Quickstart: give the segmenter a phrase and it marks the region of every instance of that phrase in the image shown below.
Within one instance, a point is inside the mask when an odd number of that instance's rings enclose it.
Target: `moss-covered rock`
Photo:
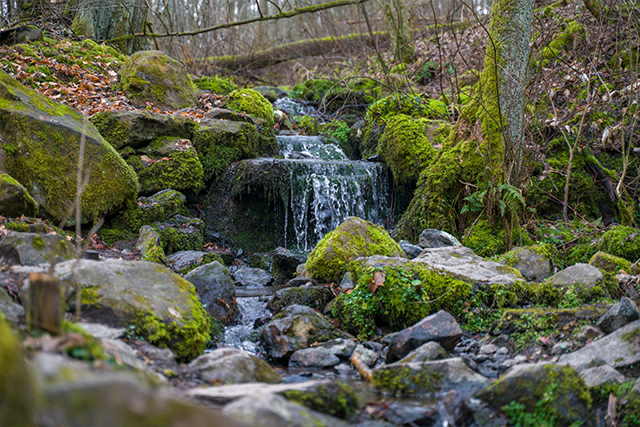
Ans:
[[[138,240],[136,246],[142,257],[142,260],[166,265],[166,256],[162,247],[160,244],[160,239],[158,234],[150,225],[143,225],[140,229]]]
[[[5,252],[8,247],[12,247],[19,256],[18,262],[22,265],[34,266],[39,264],[53,261],[60,262],[76,258],[76,253],[73,244],[62,236],[56,233],[52,233],[42,234],[11,231],[0,241],[0,244]]]
[[[4,173],[0,173],[0,215],[11,217],[29,216],[30,217],[35,216],[38,210],[38,205],[23,186],[9,175]]]
[[[623,258],[608,254],[605,252],[599,251],[589,260],[589,264],[601,270],[612,273],[617,273],[622,270],[626,272],[630,272],[631,267],[631,263],[627,260]]]
[[[89,175],[89,183],[81,198],[82,221],[90,222],[115,211],[136,195],[138,185],[135,173],[103,138],[92,124],[86,123],[81,114],[74,109],[55,102],[22,85],[0,71],[0,146],[5,152],[4,169],[25,187],[44,212],[55,220],[60,221],[72,207],[76,194],[78,159],[81,137],[85,140],[84,161],[84,173]]]
[[[117,151],[129,146],[135,149],[144,147],[160,137],[173,137],[187,139],[191,139],[197,124],[187,117],[177,114],[165,114],[148,111],[103,111],[92,116],[90,120],[96,127],[100,133]]]
[[[138,176],[141,194],[148,195],[167,189],[172,189],[180,191],[192,191],[196,193],[204,188],[204,171],[196,151],[189,140],[164,137],[155,141],[145,150],[147,154],[139,156],[129,156],[126,161],[134,170]]]
[[[278,151],[278,147],[272,127],[264,126],[256,126],[249,123],[212,119],[205,119],[200,122],[200,128],[195,132],[193,142],[203,166],[205,182],[218,177],[231,163],[239,160],[271,155]]]
[[[498,261],[503,263],[520,271],[525,279],[530,282],[540,282],[549,277],[551,272],[552,259],[556,251],[555,246],[548,244],[540,244],[523,247],[517,247],[496,258]]]
[[[258,117],[264,120],[267,126],[272,127],[274,124],[273,108],[270,102],[258,92],[252,89],[242,89],[240,90],[235,90],[230,93],[225,103],[226,108],[236,111],[246,113],[252,116]]]
[[[138,198],[137,203],[130,203],[125,210],[112,220],[111,224],[114,229],[119,228],[137,232],[142,225],[149,225],[155,222],[164,222],[178,214],[185,215],[189,213],[184,204],[186,197],[181,193],[172,189],[167,189],[148,197],[142,197]]]
[[[568,426],[577,421],[590,425],[593,416],[591,412],[591,404],[592,400],[587,387],[581,377],[572,367],[542,363],[538,364],[517,365],[500,378],[476,395],[490,406],[496,410],[502,410],[509,416],[512,421],[524,421],[528,419],[534,425],[563,425]],[[525,414],[530,414],[530,418],[525,418]]]
[[[404,251],[400,247],[388,234],[385,230],[367,221],[362,220],[356,217],[349,217],[333,231],[329,233],[319,242],[308,256],[306,264],[307,269],[314,278],[328,282],[339,282],[347,271],[349,262],[359,257],[365,257],[376,255],[405,257]]]
[[[181,251],[194,250],[198,251],[202,250],[203,242],[204,223],[201,219],[187,217],[180,215],[176,215],[164,222],[152,224],[153,229],[159,234],[160,244],[165,254],[169,255]]]
[[[34,417],[37,411],[40,398],[39,391],[32,376],[31,371],[26,362],[26,355],[13,332],[5,320],[4,315],[0,312],[0,366],[3,366],[0,370],[0,424],[10,426],[29,426],[34,425]]]
[[[626,226],[616,226],[605,233],[602,237],[602,250],[607,253],[615,256],[623,258],[631,262],[636,262],[640,257],[640,233],[638,229]]]
[[[282,377],[267,363],[261,359],[244,351],[232,347],[216,349],[206,354],[200,356],[191,362],[188,367],[190,371],[196,371],[198,376],[203,380],[215,385],[249,383],[255,382],[272,383],[278,383],[282,381]]]
[[[291,305],[302,305],[307,306],[319,311],[322,311],[325,307],[334,297],[333,293],[330,288],[323,286],[300,286],[278,290],[268,302],[267,307],[270,311],[276,314]]]
[[[134,262],[111,259],[99,262],[87,260],[65,262],[57,265],[55,275],[68,284],[80,284],[82,291],[83,315],[90,319],[113,326],[124,327],[134,326],[137,334],[144,337],[151,343],[158,346],[166,346],[173,350],[179,360],[190,360],[202,353],[211,338],[212,321],[198,299],[193,285],[164,266],[144,261]]]
[[[229,78],[215,77],[201,76],[193,80],[195,84],[199,89],[208,91],[214,94],[226,95],[233,91],[238,89],[238,86]]]
[[[463,240],[463,244],[473,250],[477,254],[484,257],[489,257],[501,254],[505,252],[505,231],[503,227],[497,225],[491,226],[488,220],[480,220],[472,227]],[[519,227],[514,227],[511,234],[511,245],[526,246],[533,243],[527,233]]]
[[[291,401],[305,406],[313,410],[332,415],[340,418],[347,419],[354,415],[358,407],[358,397],[352,388],[347,384],[340,382],[331,382],[312,389],[302,390],[289,390],[282,393],[284,397]]]
[[[366,261],[356,262],[352,264],[351,276],[355,284],[354,291],[339,295],[332,308],[332,314],[339,322],[341,328],[355,335],[361,340],[366,340],[375,335],[378,328],[386,332],[398,331],[416,323],[428,315],[441,310],[446,310],[454,315],[460,316],[463,307],[459,302],[466,300],[472,289],[471,284],[453,278],[416,263],[406,262],[399,266],[378,267],[366,265]],[[372,287],[373,283],[378,283],[378,287]]]
[[[399,184],[416,183],[421,170],[426,168],[437,152],[425,135],[426,118],[414,120],[405,114],[398,114],[388,121],[384,132],[378,143],[377,152],[391,169],[395,182]]]
[[[120,79],[123,91],[134,102],[143,106],[146,102],[150,102],[161,108],[176,109],[193,107],[197,105],[196,88],[183,64],[159,51],[141,51],[132,55],[122,68],[120,75]]]

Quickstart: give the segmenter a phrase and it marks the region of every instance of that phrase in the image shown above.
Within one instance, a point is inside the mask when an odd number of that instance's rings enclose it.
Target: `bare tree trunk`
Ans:
[[[411,44],[412,41],[406,4],[406,0],[382,0],[380,4],[385,20],[386,27],[391,37],[394,51],[394,55],[398,63],[412,63],[415,58],[415,53]]]
[[[91,38],[98,42],[116,39],[119,41],[113,43],[115,47],[127,54],[131,54],[137,51],[147,49],[148,42],[145,37],[122,38],[123,36],[146,33],[147,16],[149,11],[146,0],[74,0],[69,4],[68,9],[74,16],[73,29],[78,35],[83,35]]]

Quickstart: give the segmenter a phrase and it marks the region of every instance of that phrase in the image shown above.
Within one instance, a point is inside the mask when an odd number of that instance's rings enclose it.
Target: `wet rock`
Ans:
[[[38,210],[38,204],[21,184],[6,173],[0,173],[0,215],[17,218],[23,216],[32,217],[36,215]]]
[[[45,388],[44,393],[46,410],[42,413],[47,415],[39,420],[38,425],[47,426],[61,425],[72,426],[88,426],[139,425],[152,424],[160,420],[166,425],[177,426],[185,425],[192,426],[225,427],[240,426],[236,422],[226,417],[197,406],[193,406],[164,394],[149,390],[132,377],[113,374],[104,374],[79,381],[67,382]]]
[[[463,332],[453,316],[442,310],[426,317],[414,325],[399,332],[394,336],[389,345],[389,350],[386,359],[387,363],[393,362],[402,358],[421,345],[429,341],[433,341],[438,343],[448,350],[452,350],[460,339]]]
[[[308,307],[299,305],[292,305],[275,316],[263,329],[260,334],[260,340],[270,358],[277,359],[287,359],[296,351],[307,347],[314,342],[323,342],[335,338],[353,338],[348,334],[338,329],[319,313]]]
[[[56,234],[25,233],[21,232],[10,231],[0,242],[0,256],[9,251],[19,254],[19,264],[26,266],[35,266],[39,264],[50,262],[51,255],[53,254],[55,258],[55,262],[59,263],[76,258],[75,250],[72,244],[60,235]]]
[[[517,247],[505,254],[504,257],[506,264],[518,270],[528,282],[541,282],[549,277],[551,273],[551,265],[549,261],[544,255],[537,253],[526,247]]]
[[[227,269],[220,263],[215,261],[196,268],[186,275],[184,278],[195,286],[201,301],[210,315],[214,318],[228,324],[236,320],[240,314],[235,297],[235,293],[233,285],[233,281]]]
[[[438,407],[439,411],[438,411],[443,421],[441,425],[461,426],[470,424],[473,420],[473,414],[466,402],[456,390],[451,390],[446,395],[439,403]]]
[[[303,406],[289,401],[283,397],[275,394],[253,395],[240,399],[225,406],[222,413],[246,425],[268,427],[346,427],[350,424],[342,420],[307,408]]]
[[[245,121],[249,123],[254,123],[250,115],[241,113],[227,109],[214,107],[203,115],[207,118],[213,119],[226,120],[240,122]]]
[[[604,314],[606,308],[599,306],[584,305],[575,309],[536,308],[526,309],[509,309],[505,310],[502,317],[498,323],[493,326],[490,332],[494,336],[507,334],[509,335],[515,332],[522,332],[531,327],[526,325],[531,325],[539,331],[543,331],[551,325],[555,328],[560,329],[573,322],[582,321],[593,323]]]
[[[329,302],[335,297],[331,289],[325,286],[300,286],[278,290],[268,302],[267,307],[272,313],[277,314],[285,308],[292,305],[302,305],[307,306],[319,311],[322,311]]]
[[[342,359],[346,361],[350,358],[356,347],[356,341],[352,339],[336,338],[319,344],[320,347],[327,348],[334,354]]]
[[[613,306],[600,318],[596,324],[606,335],[616,330],[633,321],[640,319],[640,313],[637,306],[633,301],[626,297],[622,297],[620,301]]]
[[[483,344],[480,348],[478,353],[480,354],[491,355],[495,353],[498,349],[498,346],[494,344],[489,343],[487,344]]]
[[[186,274],[195,268],[208,263],[215,261],[222,263],[220,255],[214,252],[192,251],[180,251],[172,254],[167,257],[167,262],[172,270],[181,274]]]
[[[340,358],[335,355],[330,349],[322,347],[314,347],[310,348],[307,348],[295,351],[289,360],[289,368],[303,368],[320,369],[334,366],[340,363]]]
[[[560,357],[558,364],[571,366],[580,371],[599,365],[606,364],[614,368],[623,368],[640,363],[640,319],[628,324],[608,335],[593,342],[587,344],[582,348],[572,353],[567,354]]]
[[[197,372],[200,378],[206,381],[217,385],[255,382],[274,383],[282,382],[282,377],[266,362],[246,352],[230,347],[214,350],[195,359],[188,366],[188,370]]]
[[[595,286],[597,282],[603,280],[603,274],[599,269],[588,264],[578,263],[564,269],[547,279],[545,283],[558,287],[565,288],[571,286],[579,286],[580,288],[588,291]]]
[[[278,283],[283,283],[296,275],[297,265],[306,263],[306,256],[294,252],[286,248],[278,247],[273,251],[273,273],[274,277]]]
[[[461,246],[461,243],[453,236],[446,232],[440,230],[434,229],[426,229],[421,232],[419,237],[419,241],[418,246],[425,248],[437,248],[457,246]]]
[[[356,354],[358,358],[368,366],[373,367],[377,361],[378,361],[379,357],[377,352],[371,349],[366,347],[362,344],[358,343],[353,353]]]
[[[442,271],[456,278],[472,284],[478,284],[484,286],[495,284],[511,285],[524,279],[517,270],[496,262],[487,260],[474,254],[471,249],[461,246],[452,246],[450,247],[434,248],[423,251],[418,257],[412,260],[415,263],[419,263],[426,264],[428,267]]]
[[[417,245],[414,245],[409,242],[405,240],[400,240],[399,245],[403,250],[409,259],[412,259],[418,256],[419,256],[423,249],[423,248]]]
[[[555,424],[559,425],[569,425],[576,421],[591,421],[589,393],[583,380],[573,368],[546,363],[518,365],[513,367],[499,379],[493,382],[485,389],[475,395],[495,410],[499,410],[504,406],[514,402],[524,405],[526,412],[533,413],[536,408],[536,404],[545,397],[547,401],[545,409],[556,414]],[[554,385],[553,394],[549,396],[549,387]]]
[[[201,250],[203,246],[203,238],[204,222],[199,219],[186,217],[182,215],[176,215],[163,223],[157,222],[152,225],[153,229],[159,234],[160,244],[165,254],[169,255],[179,251],[192,250]]]
[[[473,371],[459,357],[439,360],[411,363],[401,363],[383,364],[373,370],[372,383],[376,389],[386,394],[398,396],[434,397],[443,395],[451,390],[455,390],[465,398],[469,398],[473,393],[486,387],[489,382],[487,378]]]
[[[235,281],[234,285],[239,286],[257,287],[270,286],[274,284],[274,279],[272,275],[266,271],[259,268],[241,267],[232,273],[232,277]]]
[[[603,365],[595,367],[586,369],[580,373],[580,374],[588,388],[604,385],[621,384],[627,378],[609,365]]]
[[[407,355],[396,363],[424,362],[433,360],[444,359],[449,357],[446,351],[438,343],[433,341],[430,341],[426,343],[413,350]]]
[[[56,265],[55,276],[70,284],[70,289],[75,289],[77,284],[81,288],[83,305],[83,317],[89,320],[117,327],[135,325],[136,333],[146,337],[151,343],[166,345],[176,352],[177,357],[184,360],[193,358],[202,352],[210,338],[208,331],[210,327],[206,314],[196,296],[194,287],[187,281],[163,266],[145,261],[133,262],[114,259],[108,259],[104,261],[93,261],[89,260],[69,261]]]

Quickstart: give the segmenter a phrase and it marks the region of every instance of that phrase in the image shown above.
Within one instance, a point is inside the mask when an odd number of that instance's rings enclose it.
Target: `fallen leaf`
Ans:
[[[386,272],[384,271],[378,271],[374,273],[373,281],[370,281],[370,285],[369,287],[370,291],[372,294],[376,291],[378,287],[383,286],[385,281],[386,276]]]
[[[182,316],[178,310],[172,307],[169,307],[168,310],[171,315],[181,320]]]

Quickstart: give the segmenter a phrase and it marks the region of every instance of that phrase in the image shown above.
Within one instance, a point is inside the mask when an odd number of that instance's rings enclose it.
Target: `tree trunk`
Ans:
[[[145,27],[147,23],[148,8],[146,0],[73,0],[67,7],[74,17],[72,28],[76,34],[92,38],[97,42],[102,42],[137,33],[145,33]],[[147,49],[148,41],[145,37],[135,37],[122,39],[112,44],[125,54],[131,54],[137,51]]]
[[[379,2],[383,13],[387,30],[391,37],[396,62],[401,63],[412,63],[415,59],[415,53],[411,44],[412,39],[406,4],[406,0],[383,0]]]

